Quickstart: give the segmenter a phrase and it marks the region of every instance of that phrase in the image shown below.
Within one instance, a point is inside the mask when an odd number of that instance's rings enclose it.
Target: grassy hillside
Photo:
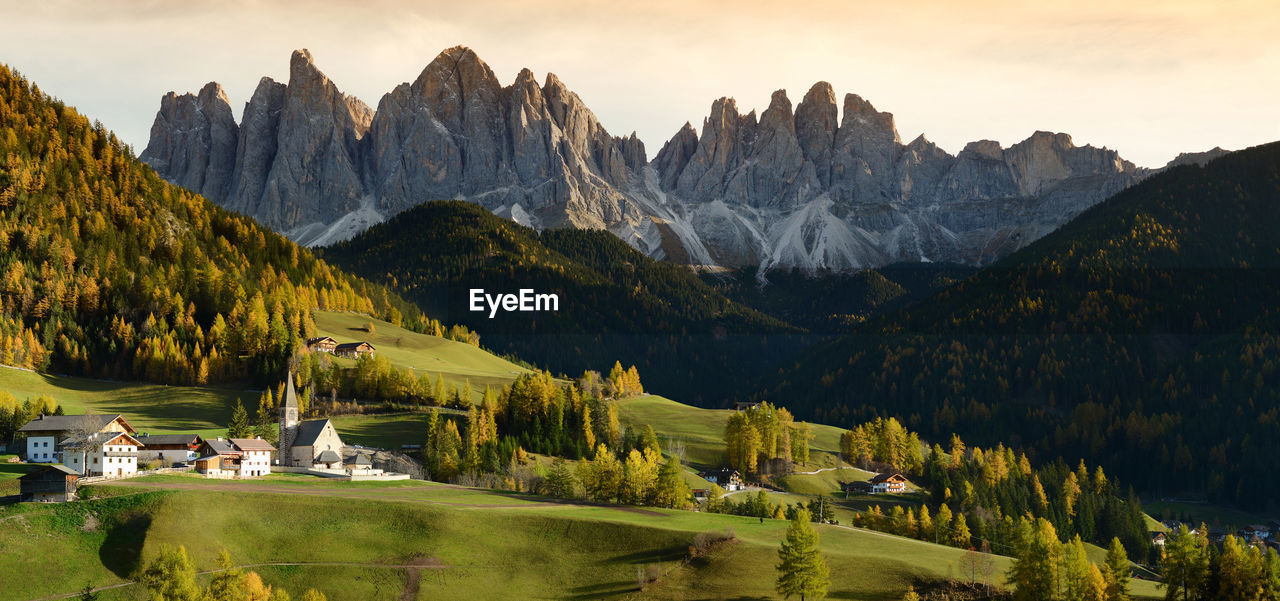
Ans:
[[[317,486],[302,494],[238,491],[227,483],[199,483],[190,490],[144,494],[53,508],[25,508],[20,516],[0,523],[0,541],[15,560],[0,564],[0,577],[14,584],[0,593],[0,599],[25,599],[77,589],[86,579],[100,586],[121,581],[165,544],[184,544],[200,568],[208,568],[219,548],[227,548],[237,563],[320,562],[403,565],[416,560],[445,567],[423,575],[417,598],[494,599],[519,591],[522,598],[677,599],[772,596],[773,563],[786,522],[707,514],[551,504],[435,485],[350,491]],[[943,576],[960,561],[960,550],[834,527],[819,527],[834,577],[832,595],[868,599],[894,599],[915,578]],[[405,570],[360,567],[335,574],[327,568],[298,568],[262,572],[268,580],[294,590],[315,585],[335,600],[398,599],[403,591]],[[680,562],[695,533],[732,529],[741,541],[717,553],[708,562],[682,566]],[[666,574],[657,585],[638,595],[635,571],[653,565]],[[20,577],[30,573],[66,574],[72,582],[54,582]],[[93,511],[100,526],[86,531],[83,510]]]
[[[718,467],[724,462],[724,429],[732,410],[713,410],[696,408],[654,394],[618,401],[620,420],[625,424],[641,430],[646,424],[652,426],[664,444],[664,450],[669,450],[672,445],[683,446],[686,461],[698,467]],[[840,429],[832,426],[811,424],[814,439],[811,443],[811,462],[804,467],[805,471],[838,465]]]
[[[444,374],[447,380],[461,384],[464,379],[470,379],[473,387],[481,391],[485,385],[492,385],[496,388],[511,382],[518,375],[529,371],[524,368],[472,345],[411,331],[363,314],[317,310],[312,313],[318,335],[332,337],[340,343],[346,342],[365,341],[373,345],[379,355],[386,357],[394,366],[413,369],[417,373]],[[367,323],[374,324],[373,333],[364,330]],[[353,364],[350,360],[338,359],[345,364]]]
[[[140,480],[100,489],[141,493],[73,505],[0,509],[0,542],[14,560],[0,563],[0,577],[12,584],[0,593],[0,600],[26,599],[78,589],[86,580],[100,586],[122,582],[163,544],[184,544],[200,569],[208,569],[219,549],[227,548],[238,565],[274,562],[339,564],[260,569],[266,581],[297,591],[314,585],[335,601],[401,599],[410,569],[382,566],[424,565],[415,599],[494,599],[519,591],[522,598],[662,599],[771,598],[777,547],[787,522],[688,512],[558,504],[480,490],[421,483],[354,486],[303,479],[235,483],[171,477]],[[838,526],[818,526],[832,575],[831,598],[896,600],[911,582],[954,575],[964,553],[956,549]],[[708,560],[681,562],[695,533],[732,530],[739,541],[717,550]],[[640,593],[636,584],[636,573],[653,567],[662,577]],[[112,599],[142,599],[137,586],[115,590]],[[31,573],[68,576],[67,580],[22,578]],[[1154,588],[1142,582],[1138,592],[1154,597]],[[997,558],[997,572],[1007,569],[1007,559]]]

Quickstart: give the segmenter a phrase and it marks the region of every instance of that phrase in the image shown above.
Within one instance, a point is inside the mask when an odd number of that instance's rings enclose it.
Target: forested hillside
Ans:
[[[766,272],[763,286],[755,268],[748,268],[726,275],[706,275],[703,279],[732,300],[816,333],[825,334],[844,333],[870,317],[917,302],[946,287],[964,279],[976,272],[977,268],[958,264],[938,263],[903,263],[846,274],[829,272],[812,274],[799,270]]]
[[[419,330],[433,326],[419,310],[378,286],[335,270],[287,239],[161,179],[111,133],[48,95],[5,66],[0,66],[0,363],[46,371],[177,384],[197,384],[251,376],[276,377],[301,339],[314,333],[310,312],[315,307],[371,313]]]
[[[761,381],[768,398],[784,399],[802,415],[837,423],[895,414],[930,437],[955,430],[981,445],[1007,441],[1047,457],[1081,457],[1152,493],[1191,493],[1256,509],[1280,499],[1280,482],[1263,476],[1280,470],[1280,373],[1280,314],[1275,306],[1280,279],[1280,143],[1231,154],[1202,167],[1177,167],[1117,195],[1037,243],[921,304],[871,320],[851,334],[796,361],[781,383]]]
[[[482,332],[484,346],[517,356],[557,372],[578,373],[584,368],[606,371],[616,360],[639,367],[651,389],[705,404],[720,404],[728,388],[768,364],[794,352],[803,341],[797,328],[733,302],[684,267],[647,258],[607,231],[549,230],[541,233],[501,218],[470,202],[428,202],[405,212],[351,240],[322,250],[322,257],[351,272],[394,287],[428,311]],[[523,287],[560,296],[559,310],[554,312],[473,312],[468,309],[470,288],[483,288],[490,293],[514,293]]]

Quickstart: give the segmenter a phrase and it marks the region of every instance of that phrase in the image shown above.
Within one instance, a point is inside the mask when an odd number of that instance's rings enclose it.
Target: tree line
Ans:
[[[923,520],[945,533],[938,539],[961,548],[970,547],[974,536],[1010,550],[1018,544],[1017,520],[1025,515],[1048,520],[1065,540],[1077,534],[1086,541],[1102,544],[1117,537],[1132,554],[1147,559],[1152,549],[1141,504],[1131,490],[1127,493],[1098,466],[1091,471],[1082,460],[1073,471],[1061,459],[1035,468],[1027,456],[999,443],[995,448],[968,447],[959,436],[952,434],[947,452],[934,443],[927,452],[919,437],[891,417],[860,424],[841,434],[841,456],[851,464],[882,471],[898,471],[912,476],[925,495],[926,502],[918,511],[894,506],[888,515],[874,510],[863,517],[868,526],[926,539],[934,534],[919,526]]]

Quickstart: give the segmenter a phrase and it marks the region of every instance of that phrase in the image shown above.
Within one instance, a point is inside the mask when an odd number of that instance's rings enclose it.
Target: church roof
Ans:
[[[286,384],[285,397],[283,406],[287,408],[298,408],[298,404],[297,397],[293,381],[293,373],[289,372],[286,378]]]
[[[341,463],[341,457],[334,451],[330,450],[326,450],[319,454],[316,460],[317,462],[326,463]]]
[[[310,446],[314,444],[330,421],[329,419],[306,420],[299,423],[297,435],[293,443],[296,446]]]

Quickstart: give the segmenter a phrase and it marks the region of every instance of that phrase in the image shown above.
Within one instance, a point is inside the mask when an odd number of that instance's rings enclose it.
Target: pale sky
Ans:
[[[995,139],[1007,147],[1040,129],[1071,134],[1076,143],[1110,147],[1141,166],[1160,166],[1180,152],[1222,147],[1236,149],[1280,139],[1280,7],[1276,0],[963,1],[865,2],[846,0],[715,2],[652,0],[480,0],[448,2],[368,1],[128,1],[0,0],[0,60],[28,76],[44,89],[107,125],[142,152],[161,96],[168,91],[194,92],[210,80],[225,87],[237,118],[261,75],[286,82],[291,50],[309,47],[319,66],[343,90],[373,106],[398,83],[412,81],[441,50],[456,45],[471,46],[507,86],[523,66],[542,77],[551,70],[579,94],[613,135],[638,131],[651,158],[686,120],[700,128],[714,98],[734,96],[741,111],[766,108],[772,90],[784,88],[795,106],[815,81],[830,81],[839,97],[851,91],[895,115],[904,143],[922,133],[953,154],[971,140]]]

